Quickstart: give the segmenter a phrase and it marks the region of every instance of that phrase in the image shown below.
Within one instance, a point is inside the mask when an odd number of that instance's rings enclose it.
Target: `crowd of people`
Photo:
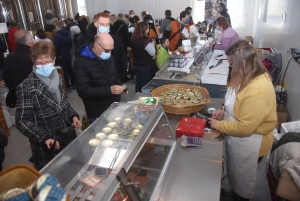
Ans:
[[[192,16],[192,8],[188,7],[180,13],[179,17],[173,19],[171,10],[166,10],[160,28],[156,30],[153,18],[147,11],[141,11],[141,19],[131,9],[128,14],[122,14],[112,15],[106,10],[95,15],[91,23],[86,16],[75,15],[75,20],[71,17],[63,21],[53,17],[51,13],[46,14],[47,23],[44,29],[38,30],[36,40],[28,30],[19,29],[16,22],[10,22],[7,46],[0,39],[0,51],[6,51],[7,47],[11,53],[4,59],[0,57],[0,65],[4,72],[4,80],[9,89],[9,93],[14,95],[10,104],[16,106],[16,126],[29,140],[33,156],[31,160],[39,171],[42,168],[76,137],[75,128],[81,126],[79,116],[67,101],[62,79],[56,71],[54,66],[58,65],[63,69],[67,92],[77,89],[78,95],[83,101],[89,122],[93,123],[112,103],[120,101],[120,95],[128,93],[125,83],[128,79],[128,52],[132,53],[136,83],[135,91],[139,93],[150,80],[154,66],[161,68],[168,57],[168,52],[176,50],[186,38],[184,31],[188,31],[191,26],[197,27],[197,31],[208,36],[216,30],[222,33],[222,40],[218,43],[214,40],[211,46],[219,50],[225,50],[228,57],[228,61],[233,68],[231,75],[232,87],[228,90],[225,100],[225,110],[216,111],[210,120],[211,127],[227,134],[226,141],[232,147],[232,151],[227,153],[228,157],[229,178],[235,194],[235,200],[249,200],[253,195],[255,180],[255,172],[248,169],[257,166],[257,160],[267,154],[273,141],[270,137],[272,131],[276,123],[276,105],[270,76],[261,63],[253,46],[244,41],[239,41],[238,33],[232,28],[230,18],[225,5],[221,3],[218,8],[221,15],[214,24],[209,24],[205,21],[194,23]],[[234,148],[248,147],[243,156],[237,157]],[[241,187],[245,181],[251,184],[246,189]],[[225,121],[218,121],[218,119],[225,116]],[[158,32],[164,36],[158,38]],[[5,138],[0,136],[0,140]]]

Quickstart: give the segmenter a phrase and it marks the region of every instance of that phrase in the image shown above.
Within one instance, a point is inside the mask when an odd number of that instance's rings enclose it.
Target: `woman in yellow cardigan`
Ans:
[[[261,62],[255,48],[246,41],[242,40],[237,42],[230,47],[226,52],[229,64],[232,66],[231,81],[231,85],[225,97],[225,106],[224,110],[218,110],[214,112],[211,119],[209,119],[211,127],[225,134],[226,146],[226,158],[227,172],[230,184],[234,192],[233,197],[235,201],[240,200],[248,200],[253,197],[256,180],[257,163],[261,160],[263,156],[267,155],[273,143],[273,130],[277,124],[276,107],[276,101],[274,89],[271,80],[271,76]],[[221,121],[215,120],[224,117],[225,121]]]

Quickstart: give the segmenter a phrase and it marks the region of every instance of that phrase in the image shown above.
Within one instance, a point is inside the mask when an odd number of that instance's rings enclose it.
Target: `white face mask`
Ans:
[[[130,17],[133,18],[134,16],[134,14],[131,14]]]

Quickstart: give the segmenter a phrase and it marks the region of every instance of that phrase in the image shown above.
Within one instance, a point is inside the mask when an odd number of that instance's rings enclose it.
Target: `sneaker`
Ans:
[[[71,87],[69,88],[67,88],[67,93],[71,93],[72,91]]]

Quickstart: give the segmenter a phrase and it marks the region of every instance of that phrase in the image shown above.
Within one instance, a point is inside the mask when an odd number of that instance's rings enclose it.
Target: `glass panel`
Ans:
[[[134,167],[140,167],[139,174],[141,178],[145,172],[151,174],[146,182],[148,185],[143,187],[151,194],[153,190],[167,158],[170,150],[174,143],[174,136],[172,136],[166,117],[162,116],[163,110],[161,106],[156,107],[143,105],[120,103],[113,103],[92,125],[79,136],[41,171],[43,173],[50,173],[58,179],[62,187],[66,189],[71,196],[71,200],[95,195],[97,191],[102,192],[103,188],[113,188],[112,193],[117,186],[110,186],[117,175],[111,173],[116,166],[121,166],[126,163],[128,158],[131,158]],[[145,146],[139,154],[132,150],[139,150],[139,146],[143,145],[146,142]],[[85,193],[87,188],[91,191]],[[130,166],[128,164],[126,168],[128,170]],[[134,158],[138,155],[137,159]]]

